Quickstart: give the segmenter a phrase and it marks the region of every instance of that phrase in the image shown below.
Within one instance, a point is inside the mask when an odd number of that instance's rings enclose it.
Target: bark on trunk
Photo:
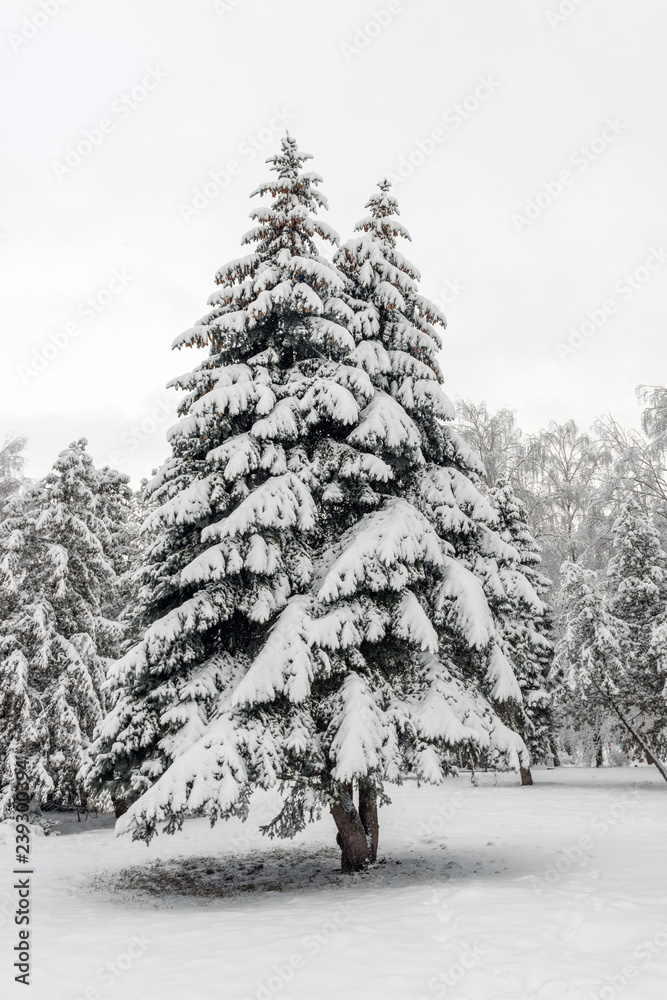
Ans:
[[[644,752],[647,762],[654,764],[665,781],[667,781],[667,769],[652,751],[642,736],[627,719],[610,694],[604,687],[593,678],[593,684],[606,700],[607,704],[613,709],[640,749]]]
[[[127,801],[123,798],[115,798],[111,801],[113,801],[115,816],[117,819],[127,812],[128,808]]]
[[[533,785],[533,780],[530,768],[521,766],[520,767],[521,785]]]
[[[370,846],[363,823],[353,801],[352,792],[352,783],[343,786],[340,800],[331,806],[331,813],[338,829],[337,842],[341,850],[341,871],[345,873],[353,873],[364,869],[370,862]]]
[[[598,734],[595,745],[596,747],[596,768],[602,767],[604,764],[603,747],[602,738],[600,734]]]
[[[665,781],[667,781],[667,769],[663,763],[657,758],[643,738],[633,726],[625,717],[621,710],[612,702],[612,706],[621,721],[645,755],[647,762],[654,764]]]
[[[376,789],[371,785],[361,782],[359,786],[359,815],[364,828],[369,846],[370,860],[373,864],[377,859],[377,854],[379,839],[379,824]]]

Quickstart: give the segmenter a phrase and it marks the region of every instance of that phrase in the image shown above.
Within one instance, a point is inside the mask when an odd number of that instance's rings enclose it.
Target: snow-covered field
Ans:
[[[392,790],[393,804],[381,809],[381,864],[361,876],[341,876],[333,822],[327,815],[293,842],[271,842],[252,832],[270,814],[276,800],[257,796],[249,823],[228,822],[211,829],[205,820],[189,821],[180,836],[160,836],[149,846],[115,837],[109,821],[61,822],[61,835],[33,839],[33,982],[29,992],[12,982],[13,915],[12,841],[1,846],[5,874],[0,892],[0,976],[2,997],[29,996],[34,1000],[140,1000],[244,1000],[414,1000],[443,997],[453,1000],[548,1000],[622,997],[626,1000],[662,1000],[667,993],[667,787],[652,767],[625,769],[536,769],[534,787],[516,787],[514,776],[481,775],[478,788],[465,775],[435,789],[410,783]]]

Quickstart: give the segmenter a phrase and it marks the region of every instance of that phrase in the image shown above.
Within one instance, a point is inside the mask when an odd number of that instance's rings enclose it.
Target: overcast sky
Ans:
[[[313,159],[331,208],[326,218],[346,240],[377,180],[394,174],[403,220],[414,238],[406,253],[422,272],[422,293],[444,303],[449,322],[442,357],[447,393],[514,409],[526,430],[572,417],[583,427],[605,412],[637,425],[636,385],[665,382],[667,262],[666,185],[667,4],[659,0],[226,0],[4,0],[0,14],[3,156],[0,219],[1,369],[0,432],[29,435],[29,474],[42,475],[68,441],[85,435],[99,465],[111,459],[137,481],[167,456],[166,436],[177,398],[164,384],[194,363],[193,351],[171,352],[172,339],[204,314],[217,268],[243,252],[239,238],[249,228],[250,192],[267,176],[266,157],[275,153],[286,124]]]

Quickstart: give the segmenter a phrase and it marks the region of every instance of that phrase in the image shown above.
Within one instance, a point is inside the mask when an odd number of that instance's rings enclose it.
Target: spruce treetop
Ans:
[[[319,175],[302,171],[301,166],[311,155],[299,152],[295,140],[288,136],[281,141],[281,152],[268,161],[277,177],[260,185],[253,194],[273,197],[272,204],[253,209],[250,216],[260,223],[243,236],[242,243],[256,245],[253,254],[230,262],[217,272],[216,281],[220,287],[208,301],[213,310],[193,328],[175,339],[174,348],[194,344],[210,347],[211,359],[198,369],[208,370],[221,363],[256,361],[283,366],[302,358],[340,353],[352,346],[346,327],[351,312],[340,297],[345,285],[344,276],[318,251],[315,236],[337,245],[340,239],[334,230],[315,216],[319,209],[327,207],[326,198],[318,191]],[[179,379],[173,385],[183,385]]]
[[[390,181],[379,182],[379,193],[372,195],[366,205],[372,213],[355,225],[355,231],[363,234],[348,241],[336,254],[334,260],[353,283],[358,303],[352,329],[357,342],[368,341],[365,355],[358,351],[359,360],[372,376],[387,375],[392,371],[399,375],[404,374],[413,379],[442,381],[442,375],[435,355],[443,345],[434,325],[446,328],[446,319],[436,306],[418,292],[419,272],[396,248],[398,238],[411,239],[409,232],[396,218],[399,213],[398,202],[390,191]],[[450,420],[454,411],[449,402],[446,411],[439,415]],[[375,340],[375,357],[368,355],[368,347]]]
[[[318,257],[318,249],[313,239],[315,233],[326,241],[336,245],[340,242],[338,234],[324,222],[313,218],[321,208],[328,209],[328,201],[317,187],[322,181],[322,177],[315,173],[302,171],[305,161],[313,158],[311,154],[300,152],[295,141],[288,133],[281,143],[281,152],[267,160],[278,177],[262,183],[252,192],[251,197],[271,195],[274,200],[270,207],[258,207],[251,212],[251,218],[257,219],[260,225],[247,233],[242,239],[243,244],[257,242],[256,255],[260,260],[274,260],[282,250],[288,250],[291,256]],[[226,275],[226,269],[220,273]]]

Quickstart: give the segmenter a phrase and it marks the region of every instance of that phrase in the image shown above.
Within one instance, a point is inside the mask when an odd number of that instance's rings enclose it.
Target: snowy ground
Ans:
[[[0,995],[45,1000],[145,1000],[275,1000],[436,1000],[579,1000],[585,998],[651,1000],[667,996],[667,789],[653,768],[536,770],[534,787],[519,788],[503,776],[481,775],[478,789],[464,776],[436,789],[408,784],[392,791],[393,804],[381,809],[381,864],[361,876],[342,876],[329,816],[291,843],[270,842],[254,834],[252,824],[188,822],[180,836],[160,836],[149,846],[115,838],[108,820],[60,824],[61,836],[34,838],[33,983],[29,993],[12,982],[15,895],[9,873],[0,889]],[[256,800],[250,820],[266,819],[275,803],[266,796]],[[0,845],[4,873],[11,872],[13,843]]]

